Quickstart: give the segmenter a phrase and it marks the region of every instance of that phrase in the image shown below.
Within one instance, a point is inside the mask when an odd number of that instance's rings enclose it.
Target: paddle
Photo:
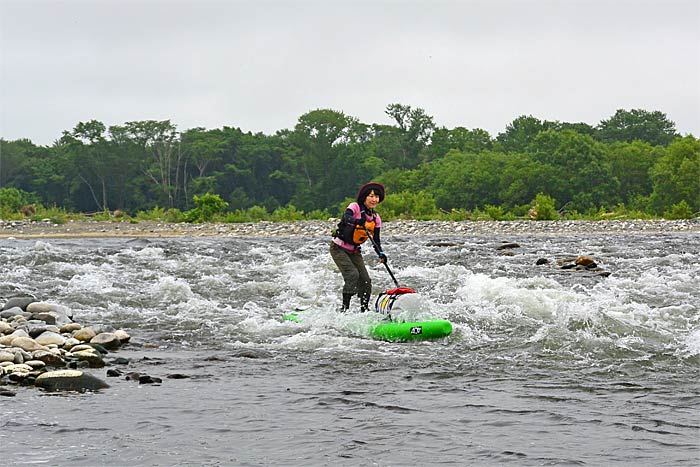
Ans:
[[[375,241],[374,240],[368,229],[363,224],[363,227],[368,236],[368,237],[373,245],[375,252],[379,255],[380,251],[379,247]],[[397,288],[400,288],[399,284],[394,275],[388,266],[387,262],[385,260],[383,263],[387,271],[391,277]]]

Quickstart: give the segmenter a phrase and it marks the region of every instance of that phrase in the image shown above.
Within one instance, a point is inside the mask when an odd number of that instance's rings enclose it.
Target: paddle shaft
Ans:
[[[380,251],[379,247],[372,236],[367,228],[363,224],[363,227],[368,236],[374,248],[378,255]],[[386,260],[382,262],[384,265],[387,271],[398,289],[400,286],[393,273],[388,266]]]

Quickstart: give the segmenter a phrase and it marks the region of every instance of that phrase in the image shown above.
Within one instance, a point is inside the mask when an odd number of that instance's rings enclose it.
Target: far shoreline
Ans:
[[[63,224],[29,221],[0,221],[0,239],[49,239],[72,238],[181,238],[185,237],[236,238],[279,237],[329,237],[337,222],[336,218],[325,221],[314,220],[310,221],[278,222],[263,221],[251,223],[208,223],[196,224],[147,221],[132,222],[94,221],[69,221]],[[677,220],[567,220],[545,221],[526,220],[508,221],[435,221],[403,220],[385,221],[382,230],[382,235],[387,237],[398,236],[433,236],[476,235],[492,236],[545,234],[549,235],[674,234],[700,234],[700,218]]]

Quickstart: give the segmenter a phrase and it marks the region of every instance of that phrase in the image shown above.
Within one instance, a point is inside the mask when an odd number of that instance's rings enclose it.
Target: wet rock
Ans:
[[[123,357],[118,357],[113,359],[109,362],[112,364],[119,365],[127,365],[130,363],[130,359]]]
[[[186,379],[191,377],[188,375],[183,374],[179,373],[173,373],[175,374],[170,374],[166,376],[167,378],[172,379]]]
[[[8,319],[12,318],[16,316],[21,316],[23,312],[23,310],[19,307],[12,307],[0,312],[0,318],[4,319]]]
[[[55,311],[47,311],[49,312],[35,313],[31,314],[31,319],[35,319],[40,320],[48,324],[58,326],[63,326],[72,323],[72,319],[66,314]]]
[[[22,363],[24,362],[33,359],[32,354],[22,349],[18,348],[13,348],[12,350],[15,355],[15,363]]]
[[[130,341],[131,337],[128,333],[123,330],[118,330],[114,332],[114,333],[122,344]]]
[[[105,366],[105,363],[101,356],[97,352],[93,351],[84,350],[77,352],[72,352],[71,355],[76,358],[80,361],[87,362],[91,368],[101,368]]]
[[[117,335],[113,333],[109,332],[104,332],[99,334],[98,334],[90,340],[90,343],[93,344],[102,346],[108,350],[116,350],[121,346],[121,342]]]
[[[9,346],[11,342],[15,337],[10,335],[3,335],[5,336],[0,336],[0,345],[5,346]]]
[[[498,250],[502,250],[511,249],[520,248],[520,245],[517,243],[505,243],[503,244],[498,246],[497,249]]]
[[[20,373],[28,373],[32,371],[34,369],[30,366],[25,364],[12,364],[14,365],[9,365],[4,367],[5,374]]]
[[[43,333],[35,338],[35,341],[41,345],[48,346],[46,345],[55,344],[60,347],[64,345],[67,339],[60,334],[50,331],[44,331]]]
[[[48,325],[44,322],[39,320],[29,320],[17,329],[22,329],[28,333],[29,337],[36,339],[38,336],[47,331],[58,332],[58,327]]]
[[[46,350],[39,350],[32,353],[32,358],[42,362],[46,365],[53,366],[64,366],[65,362],[64,358],[59,354]]]
[[[90,368],[90,365],[88,361],[69,361],[66,366],[71,369]]]
[[[42,388],[48,391],[76,391],[97,390],[110,387],[107,383],[94,376],[79,370],[59,370],[44,373],[38,376],[35,381],[35,386]]]
[[[29,377],[30,372],[14,371],[15,372],[10,372],[7,377],[9,381],[10,381],[14,383],[21,383],[26,379]]]
[[[91,352],[95,350],[91,345],[82,343],[78,345],[76,345],[70,350],[73,352],[77,352],[86,350]]]
[[[154,377],[144,374],[145,375],[140,375],[138,379],[140,385],[141,384],[158,384],[162,383],[162,379],[160,378]]]
[[[435,242],[428,242],[427,241],[426,246],[431,247],[453,247],[460,246],[458,243],[442,241],[437,241]]]
[[[13,332],[14,328],[4,321],[0,321],[0,335],[4,334],[8,334],[12,332]]]
[[[578,256],[580,257],[576,258],[575,263],[578,266],[591,267],[597,267],[597,266],[594,260],[589,256]]]
[[[30,366],[34,370],[38,370],[42,369],[46,367],[46,363],[44,361],[38,360],[30,360],[25,362],[26,365]]]
[[[19,308],[23,311],[25,311],[28,305],[38,300],[35,297],[28,295],[25,296],[17,296],[9,298],[3,307],[3,311],[11,309],[15,307]],[[0,315],[0,316],[5,317],[1,315]]]
[[[271,353],[264,350],[258,349],[238,349],[233,351],[231,355],[234,357],[243,358],[269,358],[273,355]]]
[[[73,333],[72,337],[82,342],[88,342],[97,335],[95,331],[92,327],[85,327],[77,330]]]
[[[8,390],[0,389],[0,396],[7,397],[12,397],[16,396],[16,393],[12,391]]]
[[[73,323],[66,324],[62,326],[61,327],[59,332],[63,334],[64,333],[68,333],[72,334],[73,332],[78,330],[82,328],[82,325],[78,323],[72,322]]]
[[[539,258],[536,262],[535,264],[538,265],[544,265],[549,263],[550,262],[548,259],[544,258]]]
[[[15,358],[15,354],[11,352],[6,350],[0,350],[0,363],[5,362],[14,362]]]
[[[30,312],[34,314],[48,314],[54,316],[62,316],[68,318],[72,323],[72,314],[71,309],[67,307],[62,305],[43,302],[35,302],[27,305],[26,311]]]
[[[91,341],[90,345],[94,350],[103,355],[105,355],[109,353],[109,352],[106,348],[101,345],[97,343],[92,343]]]
[[[63,343],[63,348],[70,351],[71,350],[76,346],[81,344],[81,341],[78,340],[72,337],[71,338],[67,338],[64,344]]]
[[[38,350],[48,350],[46,347],[38,343],[30,337],[26,337],[20,336],[13,339],[10,344],[13,347],[17,347],[26,351],[30,352]]]
[[[122,371],[118,369],[111,369],[111,368],[107,370],[106,375],[109,377],[118,377],[123,375]]]

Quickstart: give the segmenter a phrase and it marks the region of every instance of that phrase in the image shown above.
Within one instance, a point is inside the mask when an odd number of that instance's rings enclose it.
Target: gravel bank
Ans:
[[[157,238],[180,237],[257,237],[302,236],[315,237],[329,235],[338,220],[325,221],[307,221],[276,223],[268,222],[230,224],[197,224],[150,222],[120,222],[72,221],[65,224],[53,224],[49,222],[14,221],[0,221],[0,238],[11,238],[24,239],[39,238],[152,237]],[[425,236],[470,235],[539,234],[578,234],[585,235],[618,234],[683,233],[700,233],[700,219],[684,220],[616,220],[592,221],[465,221],[461,222],[439,221],[387,221],[382,229],[384,236],[399,236],[411,234]]]

